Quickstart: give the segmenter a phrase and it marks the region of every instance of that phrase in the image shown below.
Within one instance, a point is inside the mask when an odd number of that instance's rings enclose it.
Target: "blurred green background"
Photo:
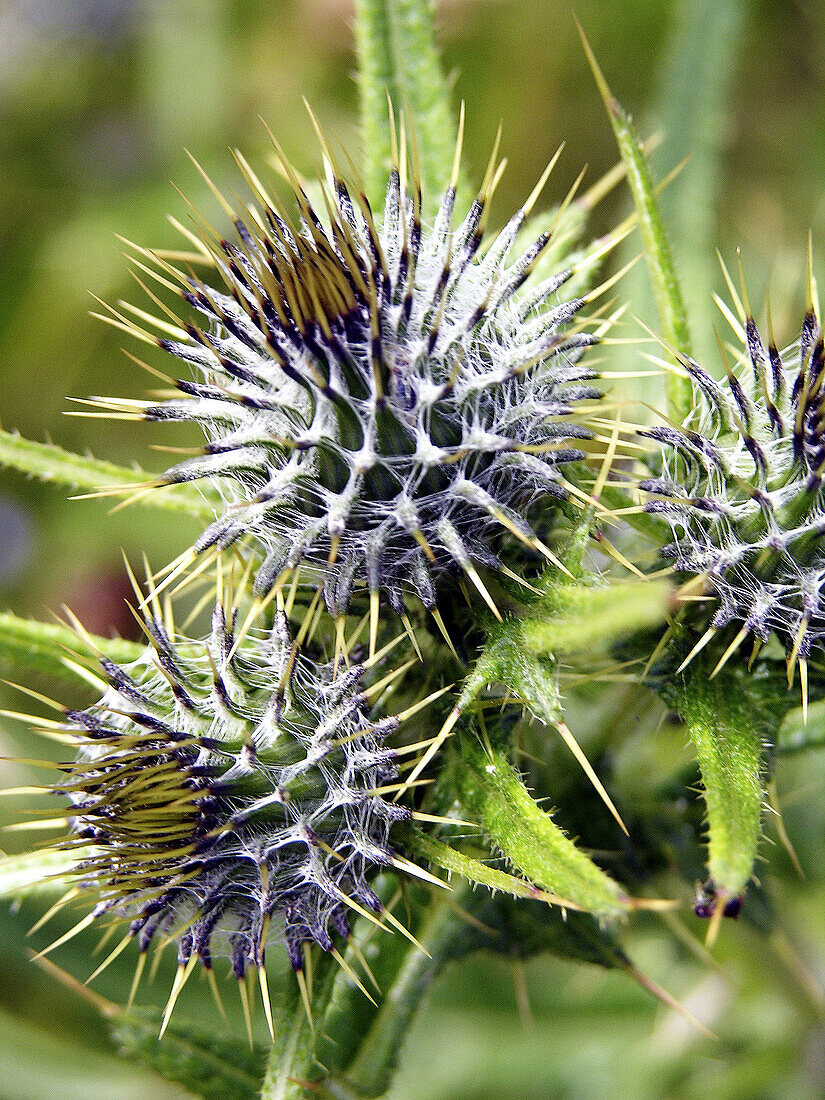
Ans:
[[[305,94],[324,124],[351,150],[359,141],[349,0],[4,0],[0,5],[0,423],[25,435],[159,471],[164,459],[148,446],[170,438],[147,426],[67,418],[67,396],[142,396],[147,377],[123,355],[120,334],[90,317],[91,291],[108,301],[139,298],[114,233],[157,247],[176,243],[164,214],[187,215],[171,180],[197,205],[212,208],[205,187],[183,151],[187,147],[222,186],[236,185],[229,147],[239,145],[254,166],[267,161],[266,120],[302,171],[317,169],[316,145],[300,97]],[[825,1096],[825,920],[825,753],[781,765],[777,778],[787,821],[808,877],[801,881],[782,852],[772,848],[768,880],[784,928],[769,940],[746,921],[725,929],[713,967],[653,918],[637,921],[629,943],[635,960],[720,1034],[716,1044],[700,1036],[620,977],[541,958],[516,971],[505,959],[476,958],[446,972],[428,1000],[403,1055],[396,1100],[469,1100],[620,1097],[800,1100]],[[725,289],[713,249],[733,263],[740,245],[754,303],[769,286],[777,330],[789,342],[802,316],[805,243],[810,227],[821,257],[825,229],[825,6],[815,0],[579,0],[575,8],[614,90],[645,133],[666,134],[653,162],[660,177],[690,153],[691,159],[662,200],[701,358],[715,363],[711,293]],[[618,158],[576,31],[569,2],[553,0],[445,0],[437,6],[444,63],[467,107],[467,164],[478,179],[500,119],[509,166],[495,201],[499,221],[524,197],[561,139],[568,142],[547,201],[558,201],[585,162],[591,183]],[[0,606],[43,617],[66,601],[97,632],[129,631],[121,547],[133,558],[145,547],[155,567],[177,555],[190,535],[152,510],[108,514],[98,501],[67,502],[64,492],[0,472]],[[38,914],[31,906],[0,917],[0,1100],[70,1097],[184,1096],[182,1092],[119,1061],[94,1010],[26,962],[23,935]],[[629,207],[620,188],[595,212],[593,234],[605,232]],[[0,725],[0,757],[34,753],[21,726]],[[652,320],[643,272],[637,269],[623,285],[634,312]],[[84,978],[87,941],[57,960]],[[0,787],[27,781],[25,768],[0,761]],[[122,1001],[127,965],[100,986]],[[6,799],[6,820],[22,807]],[[8,833],[8,851],[23,843]]]

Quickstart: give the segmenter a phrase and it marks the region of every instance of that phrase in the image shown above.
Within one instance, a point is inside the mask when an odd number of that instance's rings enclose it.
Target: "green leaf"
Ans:
[[[547,812],[541,809],[533,799],[517,773],[503,754],[494,750],[489,754],[471,737],[462,740],[461,754],[450,776],[464,813],[479,824],[488,838],[518,872],[536,885],[603,918],[616,918],[628,909],[628,900],[617,885],[570,840]]]
[[[265,1051],[258,1048],[250,1050],[245,1041],[236,1036],[225,1038],[203,1030],[173,1015],[160,1043],[158,1037],[162,1013],[152,1009],[133,1009],[129,1013],[119,1014],[112,1026],[112,1036],[123,1055],[153,1070],[167,1080],[177,1082],[205,1100],[250,1100],[258,1096],[266,1059]]]
[[[617,143],[638,217],[640,233],[664,340],[679,354],[690,355],[690,338],[685,307],[657,200],[649,165],[630,118],[612,94],[583,31],[579,28],[588,60],[608,114]],[[680,423],[684,421],[693,404],[692,384],[688,378],[669,372],[666,382],[669,415]]]
[[[458,711],[464,711],[488,682],[500,682],[519,695],[549,724],[562,717],[562,706],[555,680],[551,678],[554,668],[542,663],[539,658],[553,659],[604,650],[636,631],[656,626],[665,621],[672,587],[664,580],[629,580],[601,586],[560,582],[554,576],[546,586],[544,594],[531,605],[522,619],[511,618],[490,630],[487,643],[467,678],[457,705]]]
[[[435,42],[432,4],[427,0],[355,0],[355,29],[363,136],[365,181],[370,203],[381,203],[386,188],[391,154],[391,141],[387,102],[388,92],[397,111],[403,109],[415,130],[425,204],[441,194],[448,186],[455,144],[455,131],[450,108],[448,87],[443,75]]]
[[[154,476],[136,467],[127,468],[108,462],[66,451],[53,444],[37,443],[0,428],[0,466],[11,468],[44,481],[56,482],[85,492],[122,487],[126,496],[129,487],[154,482]],[[142,505],[189,514],[201,518],[212,518],[212,511],[199,494],[187,486],[172,486],[141,495],[136,502]]]
[[[17,899],[36,894],[43,894],[60,890],[66,883],[73,870],[82,858],[82,853],[77,851],[68,852],[51,849],[0,858],[0,897]]]
[[[825,700],[819,700],[808,707],[807,722],[802,708],[795,708],[788,713],[778,731],[776,746],[776,752],[787,755],[813,749],[825,747]]]
[[[88,646],[71,628],[58,623],[45,623],[16,616],[9,612],[0,612],[0,664],[47,676],[76,685],[79,677],[64,663],[69,654],[89,656]],[[90,635],[91,644],[118,664],[126,664],[137,659],[143,651],[144,646],[120,639],[108,639]]]

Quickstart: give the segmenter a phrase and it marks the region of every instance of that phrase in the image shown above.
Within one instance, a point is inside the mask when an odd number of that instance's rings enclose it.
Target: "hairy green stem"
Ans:
[[[447,187],[455,142],[455,131],[450,108],[448,87],[443,75],[435,41],[432,6],[429,0],[355,0],[355,29],[363,138],[365,183],[370,201],[379,204],[383,199],[391,156],[391,138],[387,101],[388,93],[396,110],[404,110],[414,130],[425,202],[431,202]]]
[[[533,883],[603,918],[614,918],[626,910],[628,904],[618,885],[582,852],[573,843],[547,813],[537,805],[517,773],[503,754],[494,750],[489,754],[469,737],[463,741],[460,761],[454,769],[452,778],[460,801],[471,819],[478,821],[483,831],[514,867]]]
[[[743,692],[739,683],[723,676],[710,680],[708,674],[709,666],[697,658],[687,668],[679,698],[679,710],[695,747],[702,778],[707,809],[708,833],[708,869],[716,891],[735,897],[741,895],[752,875],[760,837],[763,800],[763,755],[765,710]]]

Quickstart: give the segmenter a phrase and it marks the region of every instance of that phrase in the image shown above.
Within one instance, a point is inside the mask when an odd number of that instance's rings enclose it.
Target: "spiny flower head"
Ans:
[[[674,539],[663,551],[679,571],[705,579],[709,595],[719,600],[691,656],[732,623],[740,629],[719,662],[724,663],[749,634],[761,645],[773,632],[787,649],[790,676],[797,658],[804,662],[813,648],[825,646],[825,561],[823,487],[825,469],[825,357],[820,320],[811,294],[798,341],[780,353],[769,321],[767,346],[756,327],[743,289],[744,306],[735,298],[744,328],[742,361],[751,367],[740,375],[728,368],[726,382],[717,382],[690,358],[680,359],[695,384],[696,408],[685,428],[657,427],[645,433],[663,445],[661,475],[642,484],[655,498],[646,508],[668,519]]]
[[[270,196],[240,154],[236,157],[252,193],[249,205],[220,198],[235,227],[235,240],[224,239],[201,220],[190,238],[224,283],[220,289],[185,274],[145,249],[167,287],[178,281],[185,299],[205,318],[201,324],[161,323],[177,337],[159,341],[163,348],[195,369],[198,378],[175,383],[187,397],[142,406],[146,419],[198,421],[209,439],[204,455],[180,462],[160,479],[167,484],[207,479],[218,484],[225,503],[194,549],[200,553],[250,534],[264,552],[255,588],[263,596],[284,571],[304,564],[319,571],[330,612],[344,612],[356,585],[386,596],[398,611],[408,591],[434,607],[439,580],[462,569],[478,584],[477,564],[494,567],[503,532],[543,551],[532,525],[539,510],[565,497],[561,465],[583,455],[570,441],[589,433],[568,419],[577,400],[599,396],[587,382],[596,376],[579,359],[595,337],[572,324],[585,299],[557,300],[570,271],[552,275],[526,291],[523,286],[551,240],[549,229],[523,254],[511,256],[517,235],[545,180],[486,249],[482,248],[491,197],[500,172],[495,148],[481,188],[467,215],[455,225],[455,182],[444,192],[432,227],[422,223],[422,193],[415,169],[408,173],[404,135],[390,175],[382,217],[376,217],[359,186],[342,177],[324,141],[327,182],[320,185],[323,207],[316,209],[276,145],[297,201],[297,221]],[[119,313],[114,321],[135,328]]]
[[[282,931],[292,966],[301,969],[303,944],[314,943],[334,952],[333,934],[348,935],[347,910],[383,912],[368,880],[373,870],[396,864],[389,837],[393,822],[409,818],[408,810],[383,798],[381,790],[394,781],[393,753],[384,740],[399,724],[397,717],[373,718],[369,701],[372,688],[364,687],[365,665],[312,661],[290,640],[286,617],[279,609],[271,629],[250,631],[237,648],[231,619],[218,603],[206,642],[171,635],[159,618],[147,617],[144,625],[153,643],[138,661],[123,668],[101,657],[108,688],[99,701],[84,711],[68,711],[68,727],[79,743],[78,757],[57,789],[71,799],[72,846],[81,845],[84,856],[76,875],[98,901],[93,916],[108,915],[130,921],[127,939],[137,939],[142,956],[155,940],[177,939],[181,969],[200,961],[210,971],[215,950],[226,953],[239,980],[250,965],[261,971],[270,924]]]

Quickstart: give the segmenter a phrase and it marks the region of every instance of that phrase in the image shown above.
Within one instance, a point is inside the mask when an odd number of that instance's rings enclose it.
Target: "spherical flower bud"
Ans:
[[[489,202],[499,173],[495,151],[478,195],[463,219],[455,219],[456,185],[443,194],[432,226],[422,220],[422,195],[415,170],[407,171],[404,148],[389,176],[383,215],[376,216],[358,185],[343,178],[325,145],[326,180],[316,207],[279,151],[298,203],[295,217],[271,197],[241,156],[237,158],[252,195],[248,204],[221,199],[234,224],[234,239],[224,239],[203,222],[194,240],[222,286],[191,278],[148,251],[163,282],[176,281],[203,321],[163,327],[181,335],[159,341],[166,350],[195,369],[196,379],[177,382],[186,397],[143,407],[147,419],[196,421],[209,439],[204,455],[179,462],[160,479],[165,484],[207,480],[219,484],[224,503],[196,545],[198,553],[250,535],[263,552],[255,590],[264,596],[284,571],[303,564],[317,571],[332,613],[344,612],[356,585],[386,597],[398,611],[409,592],[434,607],[438,583],[463,569],[473,579],[478,565],[496,567],[501,537],[515,537],[540,551],[534,520],[566,495],[561,466],[583,455],[574,442],[589,432],[569,419],[577,401],[599,395],[588,382],[597,375],[579,360],[595,338],[573,323],[584,300],[558,298],[571,273],[565,270],[524,289],[551,236],[549,229],[523,253],[513,256],[513,246],[538,192],[483,249]]]
[[[719,383],[690,358],[680,360],[694,382],[697,407],[685,427],[656,427],[645,433],[662,445],[660,474],[641,486],[654,497],[645,507],[668,520],[674,539],[663,551],[679,572],[703,579],[713,610],[708,614],[691,610],[688,617],[704,631],[691,656],[728,626],[738,630],[722,657],[727,660],[748,635],[761,645],[774,633],[787,651],[790,672],[798,657],[805,661],[812,649],[825,645],[823,478],[825,474],[825,415],[823,334],[814,306],[808,306],[798,341],[780,353],[771,332],[766,346],[748,309],[743,310],[745,354],[751,370],[738,374],[729,369],[726,380]]]
[[[364,664],[314,662],[290,640],[285,614],[278,610],[271,629],[251,631],[237,644],[231,619],[218,604],[206,642],[172,635],[158,618],[148,617],[144,625],[153,643],[137,662],[122,668],[103,657],[100,662],[109,686],[102,698],[86,710],[67,712],[68,727],[79,742],[78,758],[57,788],[71,799],[72,847],[82,841],[83,859],[75,874],[97,901],[95,912],[126,920],[142,954],[157,939],[177,939],[181,968],[198,959],[210,970],[215,952],[227,954],[238,979],[252,966],[260,971],[271,927],[283,936],[293,968],[302,968],[302,945],[313,942],[330,951],[336,934],[348,936],[348,910],[382,912],[369,880],[375,869],[394,865],[390,834],[394,822],[409,818],[409,811],[381,795],[394,780],[393,751],[384,742],[399,720],[372,716]]]

